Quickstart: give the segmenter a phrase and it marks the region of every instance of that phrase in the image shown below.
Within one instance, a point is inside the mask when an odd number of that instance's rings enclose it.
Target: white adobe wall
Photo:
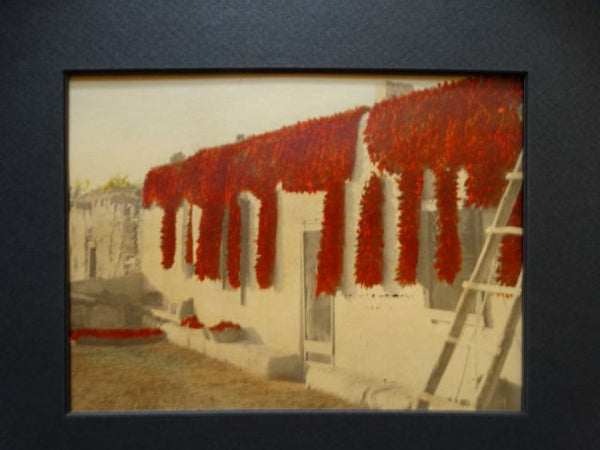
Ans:
[[[142,271],[153,287],[162,292],[168,302],[178,303],[191,297],[199,320],[210,326],[222,320],[230,320],[241,324],[245,331],[245,337],[258,343],[294,353],[300,353],[301,323],[301,266],[304,220],[319,221],[322,214],[324,194],[303,195],[284,192],[278,189],[279,207],[277,234],[276,269],[274,275],[274,286],[268,289],[258,289],[253,268],[245,304],[241,304],[241,289],[223,288],[222,281],[199,281],[195,274],[187,278],[182,264],[183,210],[179,210],[177,217],[177,240],[174,266],[167,271],[161,267],[160,232],[162,210],[156,207],[143,211],[142,257]],[[251,255],[256,256],[256,241],[258,222],[258,200],[251,201]],[[194,208],[193,222],[194,242],[197,238],[199,208]],[[253,198],[247,194],[246,198]]]
[[[382,380],[396,381],[415,391],[421,390],[438,356],[449,328],[453,313],[425,308],[425,292],[421,285],[401,287],[394,280],[399,253],[397,239],[397,224],[399,219],[397,183],[390,179],[384,179],[384,285],[367,289],[354,285],[354,263],[356,251],[356,231],[358,227],[362,192],[372,173],[377,171],[368,156],[365,145],[360,139],[357,148],[356,166],[350,183],[346,186],[346,201],[347,207],[345,240],[346,248],[342,290],[335,296],[335,367]],[[515,339],[503,372],[503,377],[518,385],[522,384],[522,366],[521,339]],[[498,298],[492,300],[492,315],[497,326],[506,318],[506,299]],[[457,384],[452,375],[462,373],[462,367],[450,367],[446,382],[440,386],[439,392],[453,394]],[[498,326],[477,334],[481,344],[491,348],[498,337]],[[426,209],[435,207],[431,186],[424,186],[423,198]],[[489,359],[489,355],[478,351],[477,362],[479,374]],[[483,218],[484,226],[491,222],[495,211],[486,211]],[[466,354],[462,348],[455,361],[464,361]],[[462,187],[466,174],[461,172],[458,185]],[[360,138],[367,118],[366,114],[360,125]],[[468,370],[473,371],[474,359],[472,353]],[[465,198],[464,186],[459,191],[459,198]],[[470,337],[474,327],[469,327],[466,332]],[[467,376],[473,375],[468,371]]]

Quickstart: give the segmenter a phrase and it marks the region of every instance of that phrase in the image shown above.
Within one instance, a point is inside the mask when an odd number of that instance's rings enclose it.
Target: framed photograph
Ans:
[[[68,117],[70,341],[70,391],[71,411],[216,410],[286,410],[291,409],[521,411],[523,382],[522,293],[523,75],[465,75],[235,74],[222,75],[68,76]]]
[[[8,62],[3,92],[6,155],[4,167],[6,211],[2,226],[4,281],[3,448],[162,448],[195,445],[212,448],[362,447],[455,448],[596,448],[595,367],[597,276],[582,267],[596,267],[595,152],[598,94],[588,83],[597,69],[595,31],[599,10],[591,6],[477,5],[327,3],[194,5],[130,3],[122,4],[6,8],[8,38],[1,44]]]

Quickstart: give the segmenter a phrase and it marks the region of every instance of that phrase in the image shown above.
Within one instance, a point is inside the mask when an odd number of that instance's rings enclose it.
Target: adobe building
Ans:
[[[98,278],[103,279],[116,278],[140,271],[138,240],[138,224],[140,209],[140,188],[124,187],[105,190],[97,190],[72,198],[69,219],[70,280],[73,281]]]
[[[384,145],[378,151],[375,137],[387,134],[385,112],[407,106],[402,102],[443,102],[457,91],[443,86],[415,96],[405,86],[395,87],[401,96],[382,99],[374,106],[304,123],[214,149],[202,150],[185,161],[156,168],[148,173],[145,186],[140,254],[142,274],[165,297],[165,309],[154,311],[163,321],[168,340],[270,377],[303,379],[308,385],[375,408],[409,409],[429,376],[451,325],[462,282],[468,279],[480,251],[483,233],[495,214],[496,204],[481,207],[467,206],[468,201],[485,201],[476,195],[490,195],[481,179],[472,178],[463,161],[456,165],[456,179],[445,186],[456,187],[455,196],[441,205],[435,194],[434,184],[444,182],[447,170],[433,164],[417,176],[411,188],[408,164],[400,175]],[[439,389],[439,395],[464,400],[473,395],[485,365],[491,361],[491,353],[462,346]],[[492,301],[474,306],[467,320],[466,336],[474,337],[480,349],[494,346],[507,315],[506,298],[494,295]],[[519,327],[511,346],[491,409],[519,409],[521,405],[522,357]],[[241,324],[243,331],[241,342],[217,344],[203,331],[181,327],[178,321],[192,310],[207,327],[226,320]],[[518,86],[504,107],[510,113],[512,138],[503,143],[515,155],[519,153],[522,124],[515,114],[521,101]],[[457,236],[445,255],[437,244],[439,228],[448,227],[443,238]],[[514,165],[514,155],[497,174],[490,172],[489,185]],[[490,88],[486,81],[468,81],[462,85],[474,90]],[[369,194],[373,187],[378,202],[369,216]],[[491,170],[483,159],[475,162],[481,173]],[[457,251],[463,256],[457,265],[451,259]],[[446,220],[456,214],[455,230]],[[501,116],[496,123],[505,128],[507,122]],[[450,263],[440,264],[440,254]],[[414,213],[405,208],[414,203]],[[415,196],[407,189],[417,188]]]
[[[155,304],[160,303],[160,296],[149,293],[140,270],[139,241],[140,198],[141,190],[136,187],[114,187],[107,189],[98,189],[91,192],[73,196],[69,214],[70,329],[91,328],[132,328],[154,325],[151,315],[145,313],[144,303]]]

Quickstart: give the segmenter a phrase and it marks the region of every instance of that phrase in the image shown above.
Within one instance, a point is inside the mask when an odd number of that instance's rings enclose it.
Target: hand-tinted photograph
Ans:
[[[67,86],[68,233],[70,409],[75,412],[120,411],[361,410],[521,411],[523,394],[522,287],[523,78],[515,76],[468,75],[230,74],[187,75],[70,75]]]

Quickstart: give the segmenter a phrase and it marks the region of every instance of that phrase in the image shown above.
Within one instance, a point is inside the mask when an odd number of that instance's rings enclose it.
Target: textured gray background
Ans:
[[[0,225],[2,282],[0,309],[0,374],[0,448],[262,448],[457,448],[461,449],[600,448],[598,363],[600,284],[599,270],[600,188],[598,145],[600,141],[599,44],[600,3],[596,2],[520,1],[306,1],[229,1],[85,0],[61,2],[43,1],[2,2],[0,9],[1,113],[0,132],[3,154],[0,176],[3,219]],[[440,414],[173,414],[66,416],[64,165],[64,72],[71,70],[143,70],[148,69],[269,69],[518,71],[526,73],[527,92],[526,265],[526,415],[447,416]]]

